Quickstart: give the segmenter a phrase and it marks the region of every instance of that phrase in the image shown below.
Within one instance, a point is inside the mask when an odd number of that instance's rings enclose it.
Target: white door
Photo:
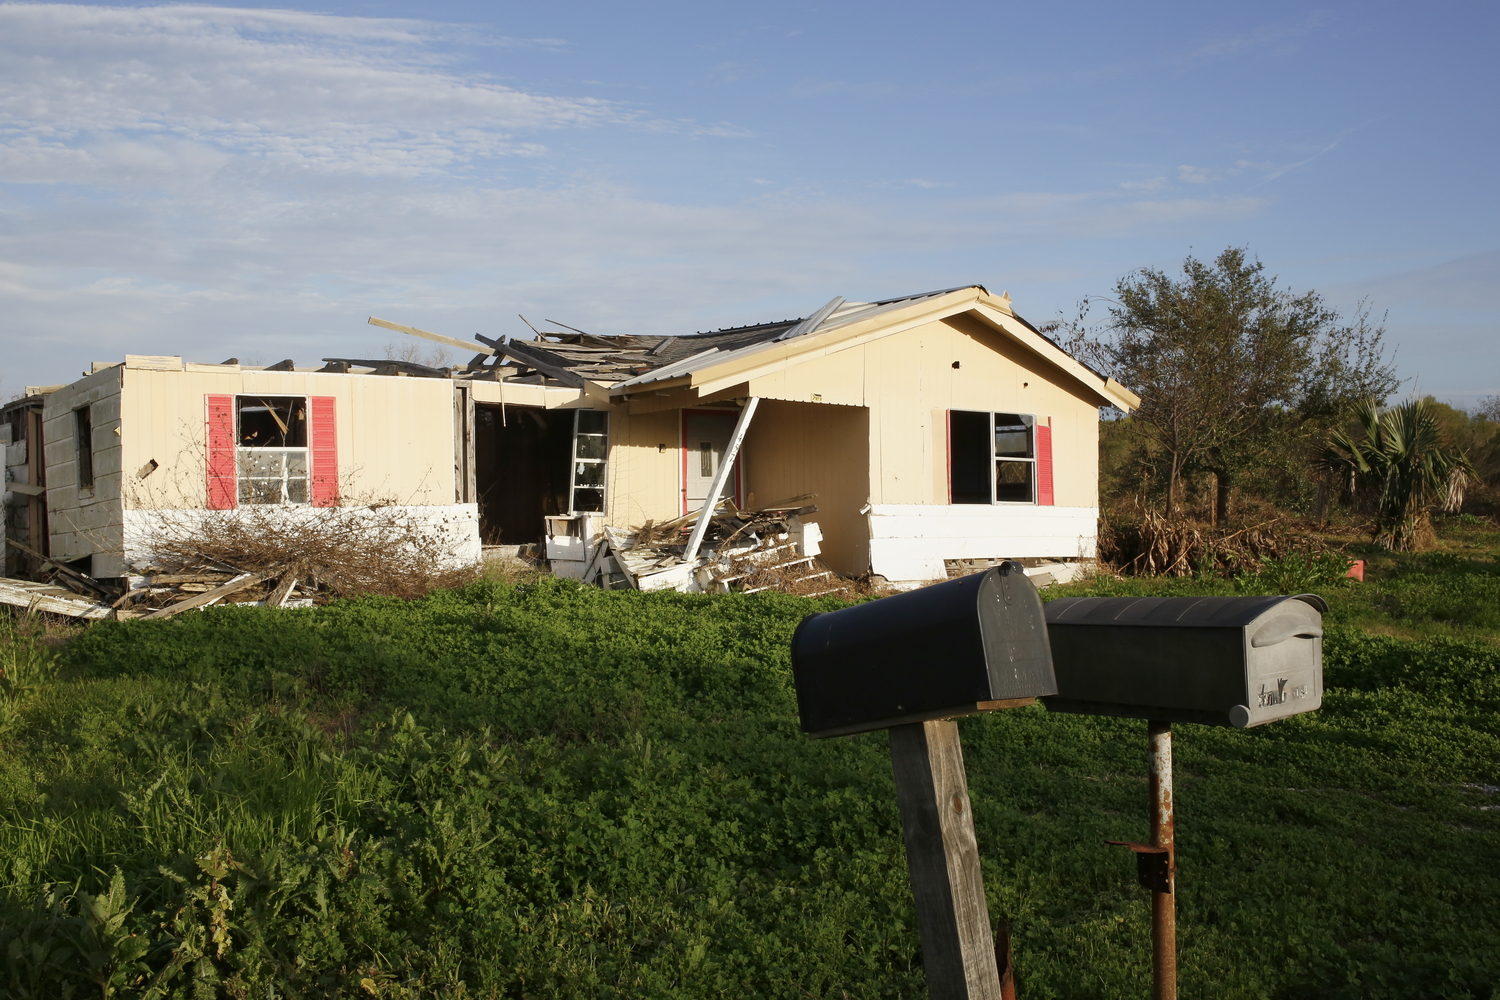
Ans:
[[[688,510],[700,507],[705,499],[727,449],[737,420],[736,413],[700,413],[688,412],[684,420],[684,448],[686,501]],[[722,489],[721,496],[736,496],[736,484],[732,476]]]

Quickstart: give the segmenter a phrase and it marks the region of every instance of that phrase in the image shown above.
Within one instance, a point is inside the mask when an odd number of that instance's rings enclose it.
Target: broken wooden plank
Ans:
[[[13,538],[6,538],[6,545],[26,554],[39,561],[38,573],[54,570],[71,582],[76,582],[82,586],[88,586],[102,594],[104,589],[89,577],[82,573],[60,564],[50,557],[45,555]],[[76,592],[77,587],[69,587]]]
[[[169,617],[193,608],[202,607],[275,576],[271,573],[250,573],[244,574],[210,591],[189,598],[144,616],[147,620]]]
[[[45,572],[50,568],[62,576],[73,591],[88,597],[90,592],[101,597],[109,596],[110,590],[86,574],[59,563],[51,557],[47,556],[12,538],[6,538],[6,544],[40,561],[40,565],[37,572]]]
[[[368,324],[373,325],[422,338],[445,345],[470,350],[479,350],[482,354],[489,355],[495,354],[494,348],[478,347],[473,343],[437,334],[417,328],[387,321],[373,317],[368,317]]]
[[[809,501],[818,497],[819,493],[808,493],[776,501],[768,504],[755,506],[747,509],[747,513],[760,513],[764,512],[789,513],[795,509],[803,506]]]
[[[114,611],[106,604],[87,603],[78,600],[50,595],[35,589],[16,585],[23,581],[3,580],[0,584],[0,603],[18,607],[31,611],[40,611],[77,618],[98,619],[109,617]]]
[[[497,352],[515,359],[570,387],[583,388],[587,383],[582,377],[556,362],[562,360],[547,352],[509,341],[498,347]]]
[[[290,597],[294,590],[300,575],[298,568],[286,572],[266,600],[266,605],[270,607],[282,607]]]
[[[163,574],[153,575],[149,577],[153,586],[174,585],[188,583],[225,583],[237,575],[233,573],[197,573],[195,574]]]

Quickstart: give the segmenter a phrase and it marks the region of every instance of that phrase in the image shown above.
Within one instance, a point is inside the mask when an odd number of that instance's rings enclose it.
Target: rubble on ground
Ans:
[[[818,510],[810,494],[751,509],[740,509],[727,497],[714,509],[699,552],[691,563],[685,561],[688,539],[702,513],[698,510],[666,522],[649,521],[628,530],[606,525],[581,578],[609,589],[671,590],[712,593],[753,593],[772,589],[808,597],[847,592],[850,585],[817,559],[821,534],[817,524],[804,519]]]

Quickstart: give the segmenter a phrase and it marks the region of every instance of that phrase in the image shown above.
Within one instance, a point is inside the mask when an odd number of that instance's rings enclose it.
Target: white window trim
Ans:
[[[240,399],[303,399],[306,425],[305,436],[310,442],[312,430],[311,423],[311,397],[300,394],[268,393],[264,394],[238,393],[233,396],[234,402],[234,433],[236,461],[235,465],[236,477],[235,488],[237,504],[255,506],[312,506],[312,487],[311,448],[310,443],[301,447],[251,447],[241,445]],[[307,499],[301,502],[290,500],[287,486],[286,463],[282,464],[283,472],[281,480],[281,499],[273,503],[252,500],[248,501],[241,498],[242,483],[250,478],[266,481],[268,477],[247,477],[242,474],[239,456],[241,452],[264,454],[277,453],[302,453],[304,460]]]
[[[608,504],[608,458],[610,447],[611,423],[609,411],[593,410],[587,411],[602,414],[605,420],[604,443],[605,458],[600,459],[580,457],[578,451],[580,414],[586,410],[582,408],[574,410],[571,455],[569,470],[569,490],[568,507],[570,516],[588,513],[603,515]],[[576,480],[577,467],[578,463],[597,464],[604,467],[600,487],[579,486]],[[581,488],[586,489],[599,489],[602,495],[600,511],[578,511],[576,507],[576,491]]]
[[[988,438],[990,454],[989,479],[991,504],[995,506],[1036,506],[1038,485],[1037,478],[1036,415],[1023,413],[1012,414],[1028,421],[1030,458],[1024,458],[999,455],[996,446],[996,418],[999,411],[990,411],[989,416],[989,429]],[[1031,496],[1029,500],[1000,500],[997,496],[998,488],[997,479],[998,465],[1000,461],[1031,464],[1033,468],[1029,478]]]

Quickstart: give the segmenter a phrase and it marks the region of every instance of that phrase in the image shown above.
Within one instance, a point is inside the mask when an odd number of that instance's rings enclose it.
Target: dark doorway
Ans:
[[[475,406],[475,471],[482,543],[487,545],[536,543],[544,540],[544,516],[568,513],[569,480],[574,422],[574,410],[545,410],[534,407],[505,406],[504,414],[499,406]]]

